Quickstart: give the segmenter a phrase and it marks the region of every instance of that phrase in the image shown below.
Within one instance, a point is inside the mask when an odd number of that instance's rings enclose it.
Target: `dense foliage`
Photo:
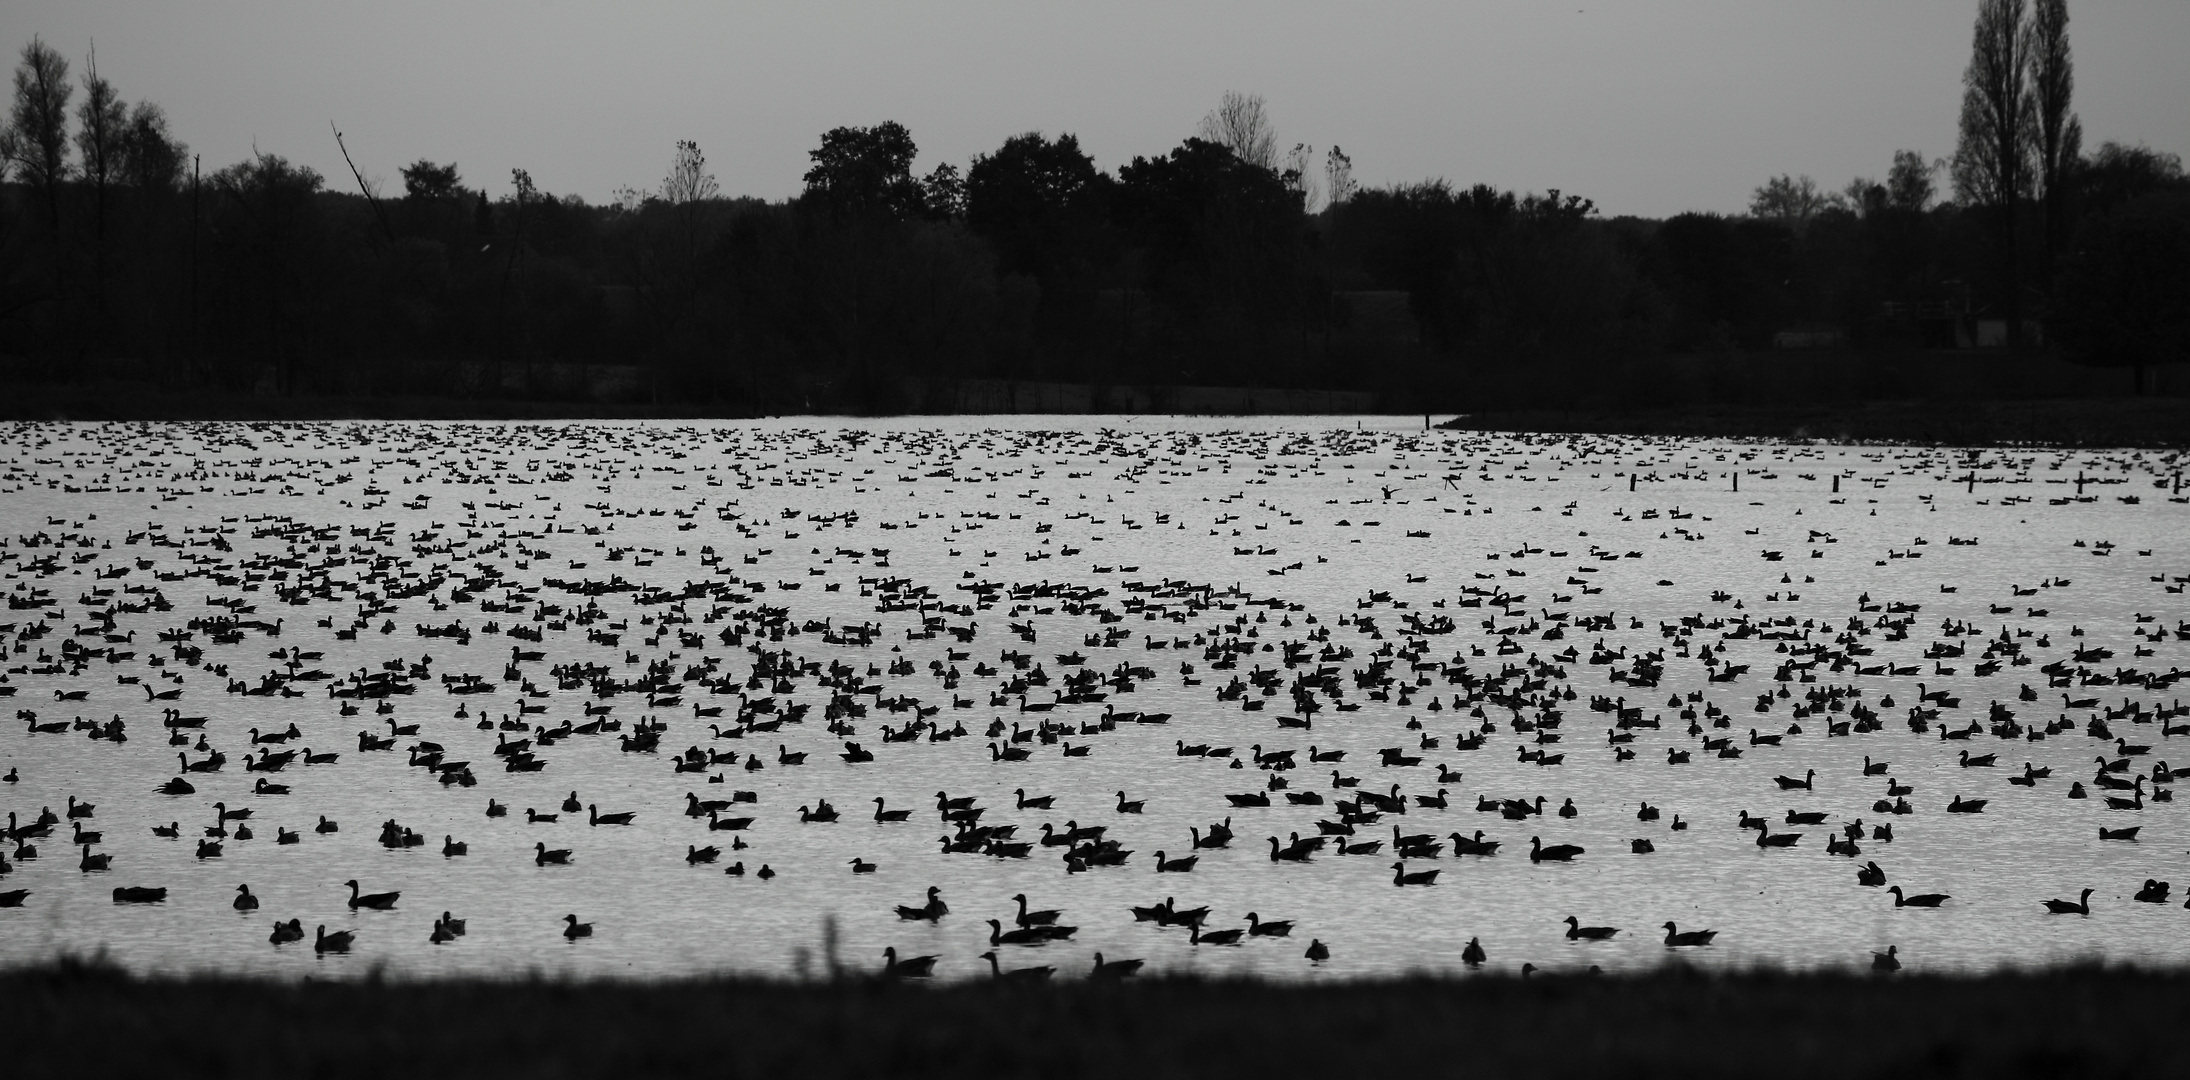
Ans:
[[[1743,357],[1786,344],[1786,333],[1863,350],[1961,345],[1955,326],[2005,312],[2019,295],[2075,359],[2107,366],[2181,361],[2190,185],[2174,157],[2111,144],[2052,171],[2046,196],[1933,204],[1933,166],[1905,151],[1886,180],[1824,194],[1806,177],[1767,181],[1747,214],[1604,219],[1587,198],[1425,182],[1355,190],[1334,147],[1324,202],[1302,146],[1280,161],[1258,99],[1229,99],[1198,136],[1105,173],[1068,135],[1017,134],[969,163],[916,173],[917,143],[901,124],[838,128],[821,135],[801,195],[781,203],[722,196],[697,145],[680,141],[661,184],[597,205],[540,190],[523,169],[492,199],[453,164],[421,160],[403,169],[400,194],[334,180],[270,152],[202,173],[154,104],[129,104],[96,72],[72,82],[69,62],[37,40],[21,51],[0,161],[0,361],[15,380],[64,381],[118,375],[172,387],[283,394],[411,394],[707,402],[745,411],[906,408],[908,385],[980,378],[1055,380],[1114,386],[1246,385],[1374,391],[1424,407],[1458,407],[1508,374],[1586,358]],[[2034,265],[2002,276],[2001,257]],[[2065,238],[2013,246],[2014,235]]]

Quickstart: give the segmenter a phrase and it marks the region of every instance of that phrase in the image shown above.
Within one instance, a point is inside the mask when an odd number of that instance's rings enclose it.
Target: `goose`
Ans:
[[[2118,829],[2111,829],[2101,826],[2099,830],[2099,839],[2103,841],[2135,841],[2142,826],[2134,826]]]
[[[1696,931],[1680,932],[1673,921],[1669,921],[1664,924],[1665,934],[1664,943],[1669,947],[1707,946],[1712,943],[1718,931],[1708,929]]]
[[[711,845],[701,848],[688,844],[688,850],[685,858],[688,865],[696,865],[711,864],[715,862],[721,853],[719,846]]]
[[[1261,921],[1256,912],[1249,912],[1247,918],[1249,925],[1249,937],[1288,937],[1295,924],[1290,920],[1278,921]]]
[[[1814,790],[1814,778],[1816,773],[1815,769],[1808,769],[1804,778],[1798,779],[1784,775],[1780,775],[1773,777],[1775,782],[1781,790]]]
[[[1117,805],[1116,812],[1122,814],[1141,814],[1144,806],[1144,800],[1135,800],[1129,801],[1125,798],[1126,793],[1122,790],[1117,792]]]
[[[1471,967],[1478,967],[1487,961],[1487,954],[1481,945],[1479,937],[1472,937],[1464,948],[1461,957],[1463,963]]]
[[[1318,939],[1313,939],[1304,954],[1305,958],[1314,963],[1321,963],[1328,960],[1330,956],[1330,949]]]
[[[1483,857],[1494,856],[1502,841],[1482,839],[1482,830],[1477,829],[1472,837],[1465,837],[1456,832],[1448,835],[1453,845],[1453,852],[1455,856],[1465,855]]]
[[[1095,981],[1116,980],[1131,977],[1139,972],[1145,961],[1137,958],[1106,961],[1102,953],[1098,951],[1094,955],[1094,965],[1088,978]]]
[[[1009,931],[1003,930],[1000,921],[993,919],[985,920],[991,928],[989,944],[993,947],[1008,945],[1038,946],[1052,940],[1048,927],[1042,926],[1019,927]]]
[[[885,964],[881,974],[883,978],[928,978],[932,976],[934,966],[938,959],[936,955],[922,955],[900,959],[895,948],[891,946],[884,949]]]
[[[1020,810],[1048,810],[1053,809],[1054,796],[1048,795],[1030,798],[1023,787],[1015,790],[1016,802],[1016,808]]]
[[[597,805],[588,804],[589,820],[589,825],[596,826],[606,825],[613,826],[629,826],[635,817],[635,812],[621,812],[609,814],[602,814],[598,812]]]
[[[317,954],[334,953],[348,953],[355,940],[355,932],[347,930],[338,931],[329,935],[323,923],[316,928],[314,950]]]
[[[544,842],[536,842],[536,851],[535,860],[536,866],[559,865],[570,865],[572,853],[570,849],[546,849]]]
[[[286,922],[276,921],[273,925],[273,929],[269,937],[270,943],[277,946],[301,940],[304,936],[301,927],[301,921],[294,918]]]
[[[1576,845],[1563,844],[1546,847],[1542,845],[1540,837],[1532,836],[1530,857],[1533,864],[1545,861],[1554,861],[1567,862],[1585,853],[1585,849]]]
[[[533,808],[528,807],[526,811],[526,819],[528,824],[544,823],[549,824],[558,823],[560,814],[541,814]]]
[[[112,857],[110,854],[94,854],[89,844],[81,845],[80,870],[84,872],[102,872],[110,869]]]
[[[754,875],[761,880],[771,880],[778,875],[769,864],[764,863]]]
[[[567,941],[575,941],[580,938],[593,937],[594,929],[594,923],[581,923],[575,914],[567,914],[564,919],[566,926],[561,933]]]
[[[1885,775],[1890,764],[1886,762],[1872,762],[1867,753],[1864,757],[1863,775],[1868,776]]]
[[[858,857],[854,857],[849,864],[854,874],[870,874],[876,872],[878,864],[865,861]]]
[[[194,857],[201,860],[221,857],[223,853],[223,846],[220,841],[209,839],[199,839]]]
[[[1984,799],[1966,800],[1957,795],[1951,799],[1945,811],[1952,813],[1974,814],[1983,812],[1983,809],[1989,801]]]
[[[468,856],[468,842],[455,842],[452,835],[446,834],[442,851],[445,858]]]
[[[1187,856],[1176,859],[1168,859],[1165,851],[1160,850],[1155,853],[1156,873],[1183,873],[1192,871],[1198,860],[1198,856]]]
[[[2042,902],[2049,914],[2073,914],[2086,916],[2090,914],[2089,898],[2094,890],[2090,888],[2084,888],[2078,901],[2072,902],[2059,899],[2049,899]]]
[[[1951,898],[1950,894],[1928,894],[1904,895],[1900,886],[1891,886],[1888,890],[1895,898],[1895,907],[1918,907],[1935,908],[1940,906],[1947,900]]]
[[[360,895],[360,884],[355,878],[344,882],[349,888],[351,893],[348,904],[353,911],[363,908],[386,911],[394,908],[401,894],[400,891]]]
[[[179,822],[173,822],[164,826],[154,825],[151,829],[152,833],[158,837],[177,840],[180,836]]]
[[[1062,912],[1054,909],[1029,910],[1027,897],[1022,892],[1011,897],[1017,904],[1018,912],[1015,918],[1016,925],[1022,928],[1055,926]]]
[[[113,902],[136,904],[165,902],[168,890],[164,887],[152,887],[133,886],[129,887],[118,887],[112,891]]]
[[[1995,767],[1997,754],[1989,754],[1972,756],[1966,748],[1960,751],[1959,761],[1961,768],[1988,768]]]
[[[2170,889],[2170,883],[2147,878],[2142,888],[2132,897],[2136,902],[2157,903],[2163,903],[2167,902]]]
[[[877,796],[873,801],[876,807],[874,819],[877,823],[890,823],[909,821],[910,811],[902,809],[896,810],[885,810],[885,799]]]
[[[429,944],[436,945],[442,945],[454,940],[456,935],[449,933],[443,924],[437,920],[431,930],[428,940]]]
[[[1602,926],[1582,926],[1576,917],[1569,915],[1565,920],[1568,927],[1566,935],[1569,940],[1597,941],[1610,940],[1619,932],[1619,928]]]
[[[87,831],[83,829],[80,821],[71,821],[72,834],[72,843],[79,846],[100,844],[103,839],[103,833],[99,831]]]
[[[1898,971],[1901,965],[1897,957],[1898,945],[1890,945],[1886,951],[1873,953],[1872,970],[1879,972],[1889,972]]]
[[[1054,968],[1047,966],[1037,966],[1007,970],[1001,968],[997,959],[996,953],[992,950],[980,954],[980,958],[989,962],[993,981],[1020,983],[1046,981],[1054,974]]]
[[[1435,869],[1408,873],[1403,862],[1395,862],[1392,866],[1394,873],[1394,886],[1424,886],[1433,885],[1441,870]]]
[[[247,884],[239,884],[237,888],[238,894],[232,902],[232,908],[237,911],[244,912],[257,910],[260,905],[258,898],[251,893]]]
[[[1789,848],[1795,846],[1803,834],[1799,833],[1771,833],[1767,830],[1760,829],[1757,833],[1756,846],[1761,849],[1770,848]]]
[[[455,919],[449,911],[444,911],[435,925],[442,928],[452,937],[461,937],[465,935],[467,927],[467,920]]]
[[[943,914],[948,914],[948,907],[941,899],[939,887],[930,886],[927,891],[927,901],[919,907],[899,905],[894,909],[901,920],[937,922]]]
[[[1190,945],[1239,946],[1246,931],[1242,928],[1236,927],[1204,933],[1199,922],[1190,926]]]
[[[486,816],[490,818],[507,817],[508,808],[491,797],[486,810]],[[321,821],[325,822],[324,816]]]
[[[322,835],[332,834],[339,831],[339,824],[321,814],[317,823],[314,828],[315,833]]]

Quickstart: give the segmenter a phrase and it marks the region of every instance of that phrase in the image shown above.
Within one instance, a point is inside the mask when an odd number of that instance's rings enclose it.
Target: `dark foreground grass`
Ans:
[[[932,986],[708,980],[588,983],[487,981],[291,983],[214,979],[133,979],[94,965],[68,964],[0,975],[0,1076],[327,1077],[711,1075],[796,1078],[869,1076],[1170,1077],[1366,1076],[2161,1077],[2190,1072],[2190,976],[2097,968],[1970,978],[1664,972],[1644,977],[1406,979],[1318,986],[1162,979],[1119,985],[1072,983],[1018,989],[985,983]]]

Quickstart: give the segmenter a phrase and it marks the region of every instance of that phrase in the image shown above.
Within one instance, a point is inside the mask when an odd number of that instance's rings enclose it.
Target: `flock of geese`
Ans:
[[[1217,874],[1333,875],[1369,856],[1404,895],[1450,892],[1462,866],[1494,859],[1582,867],[1615,857],[1682,858],[1687,835],[1731,835],[1764,852],[1819,852],[1896,908],[1953,908],[1955,897],[1892,880],[1877,858],[1949,814],[2089,814],[2094,845],[2145,845],[2170,826],[2174,773],[2156,748],[2190,728],[2179,698],[2183,583],[2145,550],[2079,538],[2058,555],[2094,558],[1994,595],[1974,580],[1908,590],[1909,560],[1993,540],[1949,535],[1874,541],[1881,492],[1923,491],[1888,511],[1919,524],[1951,493],[2012,513],[2181,515],[2174,456],[1924,451],[1359,431],[977,430],[349,425],[18,426],[0,463],[5,654],[0,909],[106,876],[114,905],[210,906],[213,898],[157,884],[168,868],[261,851],[317,842],[584,869],[584,850],[515,835],[570,827],[660,848],[659,859],[759,882],[819,871],[802,840],[867,818],[876,847],[835,863],[847,882],[981,860],[1052,867],[1062,883],[1150,872],[1171,896],[1092,918],[1173,933],[1168,955],[1310,939],[1298,956],[1321,966],[1350,932],[1345,910],[1277,920],[1176,905],[1183,887]],[[1712,820],[1642,800],[1620,840],[1561,841],[1615,808],[1589,790],[1484,792],[1483,776],[1560,782],[1568,769],[1718,770],[1727,786],[1752,783],[1746,762],[1802,748],[1807,762],[1738,798],[1802,793],[1804,810]],[[337,955],[374,944],[410,889],[370,892],[353,876],[318,910],[355,919],[274,918],[270,945]],[[1014,959],[1074,943],[1081,927],[1019,894],[987,926],[979,970],[1005,982],[1049,979],[1058,968]],[[1797,515],[1700,548],[1722,525],[1674,502],[1743,476],[1748,499],[1801,485]],[[298,805],[363,762],[394,783],[376,831]],[[580,797],[604,774],[573,772],[573,747],[611,748],[661,801],[618,808]],[[1090,797],[1090,761],[1156,755],[1201,772]],[[1625,931],[1573,915],[1501,951],[1611,943]],[[2156,609],[2061,619],[2094,575]],[[906,805],[902,780],[993,775],[986,791]],[[880,974],[907,979],[968,969],[888,945]],[[955,923],[938,885],[889,925]],[[444,909],[419,939],[456,948],[474,921]],[[1719,932],[1662,921],[1669,950],[1712,948]],[[534,929],[581,947],[597,927],[573,912]],[[1124,979],[1149,960],[1093,954],[1080,975]],[[2051,915],[2092,917],[2089,888],[2028,906]],[[461,805],[491,832],[414,828]],[[1942,793],[1897,778],[1950,767],[1962,782]],[[830,798],[782,793],[864,784],[848,816]],[[101,783],[165,764],[162,781],[123,793]],[[538,773],[570,794],[518,810]],[[1429,824],[1472,809],[1513,831]],[[2151,876],[2132,901],[2171,903],[2170,883]],[[1151,809],[1203,821],[1161,837]],[[235,883],[229,908],[257,914],[262,895]],[[1479,933],[1458,950],[1466,967],[1489,962]],[[1897,970],[1901,948],[1888,943],[1871,966]]]

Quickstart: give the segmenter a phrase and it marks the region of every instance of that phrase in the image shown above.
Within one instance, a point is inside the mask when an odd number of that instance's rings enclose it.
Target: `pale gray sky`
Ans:
[[[503,1],[6,0],[0,43],[12,53],[36,33],[78,65],[96,40],[100,68],[128,98],[159,101],[210,171],[260,148],[318,168],[338,188],[351,184],[327,128],[336,120],[365,173],[395,186],[399,167],[420,157],[459,163],[467,182],[504,193],[512,166],[528,168],[541,188],[601,202],[619,185],[656,186],[678,138],[698,140],[727,194],[793,195],[822,130],[897,119],[921,145],[921,166],[966,160],[1021,131],[1075,132],[1104,169],[1173,147],[1227,89],[1263,94],[1284,145],[1343,146],[1369,185],[1434,177],[1530,190],[1556,187],[1593,198],[1607,215],[1739,210],[1767,175],[1806,172],[1834,190],[1855,174],[1883,175],[1896,148],[1950,154],[1975,0],[1429,0],[1419,2],[922,0],[902,3],[507,0]],[[2190,0],[2070,0],[2079,110],[2091,145],[2110,137],[2190,156]]]

